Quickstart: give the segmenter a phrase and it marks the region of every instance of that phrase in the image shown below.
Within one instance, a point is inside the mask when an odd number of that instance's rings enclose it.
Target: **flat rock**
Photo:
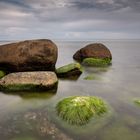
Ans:
[[[91,58],[106,59],[112,59],[112,56],[110,50],[104,45],[100,43],[93,43],[95,44],[90,44],[88,45],[83,48],[82,48],[76,52],[73,56],[74,59],[80,62],[81,62],[86,58]]]
[[[53,72],[20,72],[16,73],[12,73],[7,75],[0,80],[0,90],[9,91],[43,91],[52,89],[56,87],[58,80],[56,74]]]
[[[57,59],[58,52],[57,47],[51,40],[45,39],[40,39],[38,40],[28,40],[15,43],[8,44],[2,45],[0,47],[0,67],[1,67],[11,72],[15,72],[30,71],[53,71],[55,70],[55,66]]]

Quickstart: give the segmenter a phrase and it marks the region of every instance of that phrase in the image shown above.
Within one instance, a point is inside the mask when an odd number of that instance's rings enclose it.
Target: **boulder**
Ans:
[[[76,52],[73,56],[74,59],[80,62],[81,62],[86,58],[105,59],[110,59],[111,61],[112,57],[110,50],[104,45],[100,43],[93,43],[95,44],[90,44],[86,46],[83,48],[82,48]]]
[[[9,71],[12,72],[33,71],[42,71],[46,70],[49,71],[53,71],[55,70],[55,66],[57,59],[57,46],[50,40],[44,39],[40,39],[38,40],[28,40],[15,43],[14,43],[3,45],[0,46],[0,67],[5,68]]]
[[[80,64],[78,63],[72,63],[61,67],[57,69],[56,70],[57,76],[61,78],[67,78],[75,76],[77,77],[78,76],[82,73],[82,69]]]
[[[0,80],[0,90],[5,91],[44,91],[52,89],[56,87],[57,85],[58,80],[56,74],[53,72],[19,72],[17,73],[12,73],[7,75]]]

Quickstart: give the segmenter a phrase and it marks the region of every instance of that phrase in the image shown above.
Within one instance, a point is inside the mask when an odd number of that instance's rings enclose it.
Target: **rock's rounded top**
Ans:
[[[4,47],[16,45],[24,45],[22,44],[27,45],[31,45],[33,43],[43,43],[41,44],[45,43],[45,45],[47,41],[48,45],[50,43],[55,43],[49,39],[34,39],[32,40],[26,40],[12,43],[0,45],[0,46]]]
[[[36,40],[27,40],[19,42],[2,45],[0,47],[0,67],[6,68],[8,70],[12,72],[31,71],[41,71],[45,70],[49,71],[53,71],[55,70],[55,66],[57,59],[58,53],[57,46],[51,40],[45,39],[38,39]]]
[[[82,61],[84,60],[82,59],[89,58],[94,58],[105,59],[107,58],[112,59],[112,56],[110,51],[106,46],[101,43],[93,43],[95,44],[90,44],[82,48],[76,52],[73,56],[74,59],[81,62]]]
[[[17,73],[11,73],[7,75],[0,80],[0,86],[2,90],[7,90],[11,91],[26,90],[26,89],[33,90],[29,88],[47,89],[49,89],[55,85],[58,81],[56,74],[53,72],[19,72]]]

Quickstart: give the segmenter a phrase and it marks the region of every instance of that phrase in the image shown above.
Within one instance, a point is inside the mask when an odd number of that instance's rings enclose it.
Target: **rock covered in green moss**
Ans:
[[[90,119],[95,116],[99,116],[107,112],[107,107],[104,101],[101,99],[97,97],[89,96],[74,96],[72,97],[66,98],[59,102],[56,107],[58,115],[59,116],[64,120],[68,122],[69,124],[82,125],[83,125],[89,122]]]
[[[92,58],[85,58],[82,63],[83,65],[90,66],[100,67],[105,66],[109,66],[107,65],[111,64],[111,59],[107,58],[106,59]]]
[[[59,78],[60,76],[60,78],[63,77],[61,78],[66,78],[74,76],[79,76],[82,72],[82,68],[80,64],[78,63],[72,63],[61,67],[56,70],[56,72]]]
[[[4,71],[0,70],[0,79],[6,75],[6,73]]]
[[[84,76],[84,80],[99,80],[100,78],[95,75],[91,74],[89,75],[85,77]]]
[[[134,103],[140,106],[140,99],[136,99],[135,98]]]
[[[53,72],[19,72],[17,73],[12,73],[7,75],[0,80],[0,90],[5,91],[42,91],[42,90],[44,91],[49,90],[55,88],[56,88],[58,80],[56,74]]]
[[[76,52],[73,56],[73,58],[77,61],[81,62],[86,58],[92,58],[105,59],[107,58],[111,60],[112,58],[111,52],[110,51],[104,44],[100,43],[93,43],[95,44],[90,44],[82,48]]]

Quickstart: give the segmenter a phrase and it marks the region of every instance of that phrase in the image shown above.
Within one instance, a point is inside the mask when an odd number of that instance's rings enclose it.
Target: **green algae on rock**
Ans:
[[[105,66],[109,66],[107,65],[111,64],[111,59],[107,58],[103,59],[95,58],[85,58],[82,63],[83,65],[90,66],[100,67]]]
[[[0,70],[0,79],[6,75],[6,73],[4,71]]]
[[[58,76],[58,77],[63,78],[68,78],[74,76],[80,76],[80,75],[82,72],[82,68],[80,64],[78,63],[72,63],[61,67],[57,69],[56,68],[56,72]]]
[[[140,106],[140,99],[136,99],[135,98],[134,103]]]
[[[10,91],[8,92],[15,91],[44,91],[52,89],[54,89],[57,85],[58,80],[56,74],[53,72],[20,72],[16,73],[12,73],[7,75],[0,80],[0,90],[5,91]]]
[[[99,116],[107,112],[107,107],[104,101],[101,99],[97,97],[89,96],[71,96],[73,97],[66,98],[59,102],[56,106],[57,111],[58,115],[59,116],[64,120],[68,122],[69,124],[80,125],[84,125],[88,123],[92,117],[97,116]]]
[[[89,75],[85,77],[84,76],[84,80],[99,80],[100,78],[95,75],[91,74]]]

